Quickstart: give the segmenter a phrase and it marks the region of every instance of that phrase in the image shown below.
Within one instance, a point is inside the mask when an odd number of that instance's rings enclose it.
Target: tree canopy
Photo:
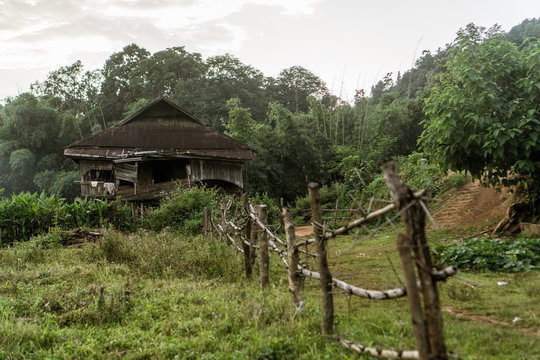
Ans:
[[[450,58],[438,84],[432,87],[425,110],[429,118],[424,123],[426,127],[420,139],[423,149],[442,165],[451,170],[466,170],[487,182],[494,184],[503,179],[505,184],[527,177],[538,183],[540,179],[540,108],[540,40],[531,40],[520,46],[513,43],[496,27],[488,30],[471,25],[460,31],[450,53]]]

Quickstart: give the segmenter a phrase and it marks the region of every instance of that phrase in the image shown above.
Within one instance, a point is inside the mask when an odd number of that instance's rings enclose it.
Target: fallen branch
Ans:
[[[432,276],[434,280],[439,281],[444,281],[448,278],[454,276],[459,273],[459,269],[457,267],[453,266],[449,266],[445,268],[438,271],[434,272]]]
[[[386,350],[369,347],[367,347],[345,339],[340,339],[336,339],[346,348],[353,350],[361,354],[366,353],[374,357],[380,358],[399,359],[420,359],[419,356],[418,351],[414,350],[404,351],[390,350]]]
[[[354,286],[336,278],[332,278],[332,285],[341,289],[348,293],[355,295],[359,297],[374,300],[382,300],[398,298],[406,296],[407,292],[405,287],[401,287],[385,290],[370,290]],[[440,281],[452,276],[453,276],[459,272],[457,268],[453,266],[448,267],[432,274],[435,280]],[[312,271],[301,267],[299,270],[303,276],[309,277],[313,279],[319,280],[320,276],[318,272]],[[420,283],[417,283],[418,287],[420,288]]]
[[[356,296],[373,300],[380,300],[397,298],[401,297],[406,296],[406,290],[404,287],[380,291],[378,290],[369,290],[357,287],[349,284],[343,281],[338,279],[332,278],[332,285],[345,291]],[[315,279],[320,279],[320,274],[316,272],[306,269],[300,269],[302,275]]]

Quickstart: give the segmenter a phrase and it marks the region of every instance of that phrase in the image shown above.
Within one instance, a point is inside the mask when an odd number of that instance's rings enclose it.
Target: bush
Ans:
[[[208,208],[210,211],[219,209],[218,189],[201,188],[200,187],[189,189],[178,189],[172,196],[161,201],[160,206],[148,212],[142,225],[146,228],[155,231],[160,231],[168,226],[175,231],[186,234],[194,234],[202,231],[202,221],[204,208]]]
[[[453,188],[460,188],[463,186],[467,183],[467,177],[464,175],[460,173],[456,173],[447,176],[446,179],[447,180],[449,185]]]
[[[434,196],[442,190],[441,182],[442,174],[441,168],[427,161],[426,154],[415,152],[406,157],[400,157],[396,158],[396,162],[399,166],[403,181],[413,189],[416,190],[424,188]],[[422,166],[422,159],[425,159],[426,163]]]
[[[468,240],[461,244],[440,245],[435,247],[433,251],[435,255],[441,263],[454,265],[464,269],[469,269],[479,271],[488,271],[511,272],[528,271],[536,267],[540,264],[540,239],[520,238],[514,241],[507,241],[498,239],[478,238],[474,238]]]

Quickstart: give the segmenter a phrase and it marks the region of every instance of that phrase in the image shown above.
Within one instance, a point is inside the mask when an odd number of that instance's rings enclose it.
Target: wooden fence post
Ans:
[[[203,211],[203,233],[205,237],[208,236],[209,231],[208,216],[208,208],[205,207]]]
[[[413,260],[411,252],[411,241],[406,235],[399,233],[397,239],[397,246],[402,264],[404,276],[406,280],[406,287],[409,306],[418,352],[420,360],[424,360],[428,359],[429,351],[428,337],[427,336],[418,287],[415,273]]]
[[[250,278],[252,273],[251,263],[252,265],[251,256],[251,245],[244,243],[250,241],[255,225],[252,220],[248,216],[247,220],[245,232],[245,241],[242,242],[242,246],[243,250],[246,278]]]
[[[415,198],[412,190],[401,181],[397,167],[394,162],[387,162],[383,167],[384,177],[388,188],[396,205],[401,212],[401,217],[406,226],[408,238],[412,240],[412,246],[415,256],[415,260],[421,285],[421,291],[423,296],[425,319],[429,342],[429,359],[438,360],[447,360],[446,346],[444,340],[442,321],[438,290],[436,282],[433,277],[433,266],[429,252],[429,247],[426,240],[425,233],[425,213],[419,204],[414,204]]]
[[[324,237],[322,226],[322,218],[320,202],[319,184],[311,181],[308,185],[309,196],[311,204],[312,220],[318,256],[317,259],[318,270],[320,275],[320,284],[322,296],[323,317],[322,328],[323,332],[328,335],[332,335],[333,331],[333,326],[334,310],[332,288],[332,276],[328,266],[327,255],[327,241]]]
[[[221,203],[220,207],[221,213],[221,219],[220,224],[223,231],[226,232],[226,205],[225,203]],[[220,233],[220,237],[221,241],[225,242],[226,244],[230,245],[230,242],[225,234]]]
[[[298,307],[303,296],[302,292],[304,279],[301,275],[298,268],[299,266],[299,262],[298,249],[296,245],[295,235],[295,231],[292,212],[287,208],[283,206],[282,213],[286,235],[288,260],[288,276],[289,288],[294,306]]]
[[[266,232],[263,228],[260,228],[261,233],[259,235],[259,247],[260,265],[259,278],[260,288],[264,289],[268,286],[269,282],[269,261],[268,242],[268,238]],[[258,213],[259,218],[264,225],[268,224],[267,223],[267,218],[268,210],[266,205],[260,205]]]

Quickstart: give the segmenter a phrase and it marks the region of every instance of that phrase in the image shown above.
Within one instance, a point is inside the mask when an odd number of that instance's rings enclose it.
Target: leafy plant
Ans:
[[[172,196],[161,201],[160,206],[147,213],[143,223],[144,227],[155,231],[159,231],[167,227],[179,232],[189,234],[193,234],[201,231],[202,227],[202,221],[204,208],[208,208],[210,211],[219,209],[218,189],[203,188],[183,189],[178,189]]]
[[[520,238],[514,241],[508,241],[499,239],[477,238],[472,238],[461,244],[439,245],[432,250],[441,263],[454,265],[464,269],[469,269],[479,271],[488,271],[511,272],[528,271],[537,267],[540,263],[540,239]]]
[[[540,40],[531,40],[520,47],[510,42],[496,26],[486,31],[471,24],[460,32],[450,52],[451,59],[447,64],[447,71],[440,77],[440,83],[434,86],[426,102],[425,111],[429,119],[424,122],[425,129],[420,138],[423,149],[445,168],[452,170],[468,170],[475,177],[490,184],[499,184],[501,180],[506,185],[526,180],[533,182],[533,188],[538,188],[539,182],[540,126],[540,63],[538,59],[540,52]]]
[[[65,200],[56,195],[48,196],[44,192],[40,194],[34,193],[26,193],[14,194],[9,198],[0,200],[0,245],[9,245],[15,242],[27,241],[32,237],[46,233],[52,228],[101,227],[112,226],[118,229],[129,230],[133,228],[134,223],[128,206],[117,201],[104,201],[92,199],[78,199],[71,204],[66,204]]]

